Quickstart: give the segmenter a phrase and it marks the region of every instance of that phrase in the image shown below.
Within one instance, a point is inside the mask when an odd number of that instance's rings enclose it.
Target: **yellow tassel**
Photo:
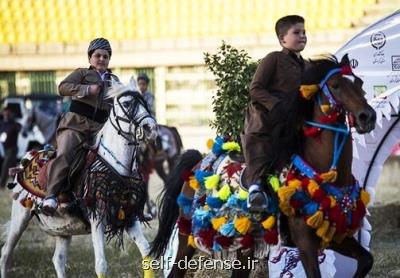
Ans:
[[[320,105],[320,108],[323,113],[325,113],[329,112],[329,111],[331,108],[332,107],[328,104],[324,104],[326,105]]]
[[[214,144],[214,140],[210,138],[210,139],[207,140],[206,144],[208,149],[211,150]]]
[[[316,234],[321,238],[323,238],[327,232],[329,228],[330,222],[328,220],[324,220],[321,226],[317,229]]]
[[[275,226],[276,221],[276,217],[273,215],[270,216],[265,220],[261,223],[264,229],[270,229]]]
[[[215,189],[216,189],[217,185],[218,185],[220,180],[220,176],[218,174],[214,174],[214,175],[209,176],[204,179],[206,181],[204,182],[206,189],[210,190]]]
[[[330,228],[329,228],[327,233],[324,235],[323,240],[328,243],[332,241],[333,236],[334,236],[336,231],[336,227],[334,226],[330,226]]]
[[[288,204],[290,200],[290,199],[296,191],[296,188],[289,186],[284,186],[279,189],[277,193],[280,200],[280,203],[284,204]]]
[[[125,219],[125,213],[123,209],[121,207],[118,211],[118,216],[117,214],[118,220],[122,220],[121,221]]]
[[[286,205],[282,204],[279,205],[279,206],[282,212],[283,213],[287,216],[292,216],[296,213],[295,212],[294,208],[287,204]]]
[[[336,199],[332,196],[331,195],[329,196],[331,203],[330,204],[330,208],[333,208],[336,204]]]
[[[27,198],[25,201],[25,204],[24,204],[26,208],[32,208],[33,206],[33,200],[31,198]]]
[[[191,176],[189,179],[189,185],[192,189],[196,191],[200,188],[200,184],[196,179],[194,176]]]
[[[188,236],[188,240],[187,245],[192,247],[195,248],[196,248],[196,246],[193,235],[192,234]]]
[[[246,234],[249,229],[251,225],[251,220],[250,222],[249,218],[243,216],[238,218],[234,221],[234,226],[237,231],[241,234]]]
[[[238,194],[238,199],[243,200],[247,200],[248,196],[248,192],[245,190],[241,188],[240,187]]]
[[[229,185],[227,184],[225,184],[218,192],[217,196],[222,200],[225,201],[229,198],[231,194],[231,190]]]
[[[310,181],[307,187],[309,193],[312,197],[314,194],[314,192],[320,188],[318,184],[315,180],[310,180]]]
[[[300,180],[296,179],[293,179],[289,181],[288,184],[289,187],[300,188],[302,183]]]
[[[229,152],[233,151],[240,152],[241,150],[240,145],[236,142],[225,142],[227,143],[223,143],[222,148],[224,150]]]
[[[369,192],[366,192],[368,191],[362,189],[360,192],[360,198],[361,200],[364,204],[366,206],[369,204],[370,200],[370,196]]]
[[[307,219],[306,223],[311,227],[316,229],[320,227],[322,225],[323,221],[323,212],[319,210]]]
[[[226,217],[218,217],[220,218],[215,218],[211,219],[211,223],[213,227],[214,230],[219,231],[220,227],[226,223],[227,221]]]
[[[311,85],[301,85],[299,90],[300,90],[301,95],[306,99],[310,100],[314,95],[315,93],[319,91],[320,88],[319,87],[317,84],[313,84]]]
[[[269,180],[269,182],[274,191],[277,192],[280,187],[280,183],[279,179],[275,176],[271,176]]]
[[[335,182],[337,177],[337,171],[335,170],[331,170],[327,172],[326,173],[320,174],[320,178],[323,179],[324,182]]]

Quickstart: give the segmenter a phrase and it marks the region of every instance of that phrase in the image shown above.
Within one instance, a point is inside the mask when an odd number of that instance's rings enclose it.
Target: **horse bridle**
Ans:
[[[140,127],[140,125],[144,119],[149,118],[153,118],[146,102],[139,92],[131,91],[127,91],[117,97],[117,101],[124,114],[124,117],[117,115],[115,110],[115,106],[113,104],[112,111],[112,115],[110,115],[114,120],[110,121],[113,127],[117,130],[118,134],[128,141],[128,145],[138,145],[140,140],[144,135],[144,133]],[[120,99],[126,95],[130,95],[134,97],[134,100],[127,109],[124,107],[120,101]],[[147,115],[142,116],[138,120],[134,119],[140,104],[146,109]],[[121,127],[120,121],[124,122],[129,124],[129,131],[125,132]],[[132,124],[135,128],[134,132],[131,132],[132,128]]]

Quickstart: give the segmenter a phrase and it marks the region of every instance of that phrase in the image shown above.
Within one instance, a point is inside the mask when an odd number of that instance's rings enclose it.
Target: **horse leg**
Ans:
[[[91,223],[91,232],[95,258],[95,270],[98,278],[102,278],[106,277],[107,269],[107,263],[105,257],[105,249],[104,230],[104,226],[99,221],[92,218],[90,221]]]
[[[150,263],[151,258],[148,255],[150,250],[150,246],[148,242],[143,233],[141,225],[139,221],[134,221],[133,225],[127,229],[127,232],[129,236],[136,244],[141,254],[142,258],[142,267],[144,271],[144,278],[151,278],[155,277],[153,271],[151,267],[151,261]]]
[[[347,237],[340,243],[333,242],[329,248],[345,256],[350,257],[356,259],[358,263],[356,272],[353,277],[364,277],[368,274],[371,269],[373,265],[373,257],[370,252],[360,245],[355,238],[351,237]]]
[[[53,261],[54,266],[57,274],[57,277],[60,278],[66,277],[65,268],[65,267],[67,260],[68,251],[71,241],[71,236],[57,236],[56,239],[56,246],[52,261]]]
[[[14,200],[12,203],[12,207],[10,224],[6,241],[1,251],[0,265],[1,269],[1,277],[7,277],[7,272],[9,267],[11,263],[12,253],[23,232],[24,232],[29,222],[32,217],[30,210],[22,206],[19,202],[19,200]]]
[[[182,265],[178,262],[184,261],[189,262],[192,258],[195,252],[195,249],[191,246],[188,245],[188,236],[186,235],[179,234],[178,236],[179,242],[177,255],[174,264],[170,273],[167,278],[180,278],[185,276],[187,269],[184,268],[185,265]]]
[[[233,269],[232,272],[231,278],[236,278],[249,277],[253,266],[252,264],[253,256],[253,252],[247,255],[243,254],[241,250],[238,250],[237,253],[237,260],[241,261],[240,262],[240,267],[238,268]]]
[[[299,251],[300,258],[307,277],[311,278],[313,277],[317,278],[321,277],[318,260],[318,250],[320,245],[320,241],[315,233],[315,231],[305,223],[304,219],[300,217],[289,217],[288,220],[290,234],[293,241]]]

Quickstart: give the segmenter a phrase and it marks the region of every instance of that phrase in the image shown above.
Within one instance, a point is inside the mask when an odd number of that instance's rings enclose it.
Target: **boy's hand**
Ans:
[[[89,91],[89,95],[97,96],[100,92],[101,90],[101,86],[97,85],[90,85],[89,88],[88,93]]]

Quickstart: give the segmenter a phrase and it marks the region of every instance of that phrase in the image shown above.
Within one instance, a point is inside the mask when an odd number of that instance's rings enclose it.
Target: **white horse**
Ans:
[[[104,252],[107,223],[108,218],[99,216],[98,211],[104,204],[104,199],[95,201],[96,211],[87,214],[91,229],[80,217],[73,216],[60,206],[53,218],[37,212],[40,208],[41,198],[33,195],[22,187],[18,182],[13,190],[14,194],[14,200],[12,204],[11,219],[7,239],[1,251],[0,265],[1,277],[7,277],[7,272],[10,266],[12,252],[26,227],[34,214],[38,215],[40,227],[49,234],[56,237],[56,246],[53,258],[53,262],[58,277],[66,277],[65,269],[67,254],[72,235],[87,234],[91,232],[95,256],[95,270],[98,277],[105,277],[107,272],[107,265]],[[157,134],[157,126],[155,121],[151,116],[145,102],[138,91],[134,82],[128,85],[114,84],[107,94],[106,98],[113,98],[113,107],[109,117],[103,128],[97,135],[96,140],[98,148],[96,159],[85,172],[84,180],[87,181],[89,173],[96,171],[95,167],[99,166],[99,161],[108,166],[108,171],[114,173],[114,177],[122,179],[137,179],[141,175],[137,172],[136,153],[139,142],[145,140],[154,140]],[[142,231],[141,224],[136,216],[130,220],[130,225],[122,229],[126,231],[131,239],[135,241],[144,259],[149,251],[149,245]],[[27,200],[31,200],[31,208],[27,208],[21,205],[21,200]],[[144,277],[153,277],[153,270],[145,270]],[[91,185],[96,185],[96,175],[94,175]],[[102,178],[112,176],[105,173]],[[18,173],[14,181],[18,181]],[[119,180],[113,183],[119,184]]]

